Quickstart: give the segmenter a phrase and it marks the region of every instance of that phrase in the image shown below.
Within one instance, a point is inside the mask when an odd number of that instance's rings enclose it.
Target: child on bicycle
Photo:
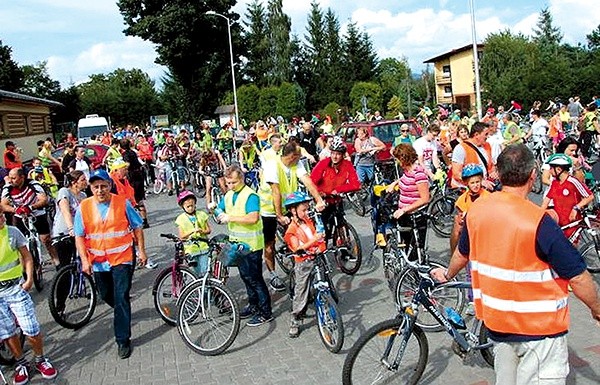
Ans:
[[[572,161],[569,156],[561,153],[557,153],[550,156],[546,162],[550,169],[550,173],[553,178],[548,191],[542,202],[542,208],[547,210],[550,206],[554,206],[548,212],[558,223],[561,227],[573,222],[582,218],[581,211],[594,200],[594,196],[587,186],[571,175],[569,172],[572,166]],[[564,230],[565,236],[570,237],[577,229],[577,225]]]
[[[208,214],[201,210],[196,209],[197,198],[192,192],[185,190],[178,195],[178,204],[185,211],[176,218],[175,223],[179,231],[179,237],[182,239],[191,239],[204,237],[212,231],[208,222]],[[204,275],[208,268],[208,257],[209,247],[206,242],[201,241],[184,245],[184,252],[190,256],[190,261],[197,263],[194,267],[199,276]]]
[[[317,232],[315,222],[309,217],[309,203],[312,199],[310,196],[302,192],[298,191],[287,195],[284,205],[291,214],[292,218],[284,237],[285,242],[292,252],[305,251],[300,255],[296,254],[293,256],[295,264],[294,268],[295,284],[293,290],[291,318],[289,337],[294,338],[298,337],[300,331],[301,317],[307,305],[309,293],[310,277],[314,264],[314,260],[315,254],[325,252],[326,246],[324,232]]]

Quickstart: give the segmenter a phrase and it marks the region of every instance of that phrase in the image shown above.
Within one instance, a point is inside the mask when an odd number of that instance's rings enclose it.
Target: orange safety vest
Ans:
[[[111,194],[111,200],[106,218],[103,220],[97,207],[97,203],[94,197],[87,198],[82,201],[80,205],[81,214],[84,219],[84,225],[85,235],[84,240],[86,248],[88,252],[88,258],[90,263],[100,263],[108,261],[111,266],[114,266],[125,263],[131,263],[133,260],[133,237],[126,214],[126,197]]]
[[[468,145],[464,143],[459,143],[464,148],[466,155],[463,165],[470,164],[479,164],[483,165],[481,158],[475,149]],[[492,155],[491,146],[487,141],[483,146],[483,147],[487,154],[487,176],[492,171],[493,167]],[[476,144],[469,142],[474,145]]]
[[[529,201],[505,192],[497,192],[474,202],[465,220],[469,232],[471,269],[474,303],[477,318],[482,320],[490,330],[502,333],[543,336],[559,334],[567,331],[569,326],[568,294],[568,281],[557,276],[548,263],[539,259],[536,253],[536,232],[545,211]]]
[[[313,238],[316,233],[316,229],[314,224],[311,220],[304,223],[308,228],[310,232],[309,235],[301,225],[296,224],[293,220],[289,225],[287,230],[284,236],[284,239],[289,246],[290,244],[290,240],[292,236],[297,237],[301,245],[309,242]],[[304,261],[304,260],[313,258],[315,256],[309,254],[323,253],[326,249],[326,245],[324,241],[315,245],[308,250],[309,255],[294,256],[296,264]]]
[[[124,182],[121,182],[115,174],[114,172],[111,172],[110,175],[111,178],[116,187],[117,195],[126,197],[130,201],[131,205],[135,207],[137,203],[136,204],[135,197],[135,192],[133,188],[127,179],[124,179]]]
[[[14,151],[11,151],[7,149],[5,149],[4,154],[4,158],[5,168],[9,170],[16,168],[21,168],[22,166],[22,162],[16,162],[10,161],[7,155],[9,153],[13,154],[13,155],[16,160],[17,156]]]

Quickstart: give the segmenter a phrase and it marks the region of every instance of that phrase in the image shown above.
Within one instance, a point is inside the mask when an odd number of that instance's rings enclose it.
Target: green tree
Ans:
[[[54,99],[61,89],[58,81],[51,79],[46,68],[47,62],[43,61],[34,65],[25,65],[21,67],[24,76],[23,79],[23,85],[20,87],[19,92],[37,97],[49,99]]]
[[[299,83],[306,90],[307,98],[307,110],[312,111],[317,110],[328,102],[323,91],[324,84],[326,79],[325,71],[327,63],[327,53],[325,49],[325,41],[324,16],[317,1],[311,2],[311,8],[308,19],[307,32],[305,36],[304,52],[305,70],[308,75],[305,83]]]
[[[377,110],[382,110],[382,90],[379,84],[372,82],[356,82],[353,86],[350,92],[350,98],[352,105],[353,111],[362,110],[362,101],[363,95],[367,100],[367,108],[373,112]]]
[[[259,105],[260,91],[258,87],[254,84],[248,84],[242,86],[237,89],[237,95],[239,112],[241,118],[246,119],[250,121],[254,121],[260,119]]]
[[[336,124],[340,124],[340,117],[338,112],[341,110],[341,106],[338,103],[334,102],[330,102],[325,106],[321,112],[321,115],[324,116],[328,115],[332,118],[332,122]]]
[[[230,57],[228,39],[227,22],[216,15],[206,15],[207,10],[217,12],[229,18],[231,25],[234,61],[239,63],[239,56],[245,54],[236,13],[230,11],[236,0],[210,0],[200,1],[178,0],[163,1],[149,0],[118,0],[118,5],[126,25],[125,34],[138,37],[156,44],[157,63],[167,66],[180,83],[185,93],[185,102],[197,118],[207,113],[212,114],[217,105],[221,95],[231,88],[230,67]]]
[[[53,121],[56,123],[73,122],[79,121],[77,120],[82,117],[80,102],[80,96],[76,86],[71,85],[67,88],[58,90],[58,92],[51,99],[61,103],[66,107],[62,108],[55,109],[56,116],[55,114]]]
[[[345,73],[343,66],[342,43],[340,35],[340,27],[338,19],[334,12],[329,8],[325,14],[324,18],[325,26],[325,52],[326,66],[324,69],[324,83],[321,92],[323,101],[331,102],[332,101],[338,101],[347,104],[349,99],[346,85],[344,81]]]
[[[258,102],[258,111],[260,118],[265,118],[269,116],[273,116],[276,112],[275,109],[277,105],[279,90],[279,88],[274,86],[270,86],[261,89]]]
[[[402,111],[403,103],[400,97],[396,95],[394,95],[389,101],[387,105],[387,111],[386,118],[393,118],[399,114]]]
[[[5,45],[3,45],[0,39],[0,89],[8,91],[17,92],[21,87],[23,83],[23,71],[13,59],[12,56],[12,47]]]
[[[269,71],[269,37],[267,28],[268,24],[265,9],[260,0],[253,0],[248,6],[246,15],[244,41],[248,51],[247,56],[247,62],[243,70],[245,75],[249,81],[259,86],[263,86],[267,85],[268,81],[266,76]]]
[[[296,115],[304,113],[305,95],[302,89],[299,85],[285,82],[280,85],[278,91],[276,109],[276,114],[282,116],[287,120]]]
[[[590,34],[586,35],[587,44],[589,49],[592,50],[596,50],[600,48],[600,25],[597,25],[599,26],[590,33]]]
[[[349,23],[344,39],[344,66],[352,81],[371,81],[376,77],[377,57],[372,46],[369,35],[365,32],[361,33],[355,23]]]
[[[385,58],[379,62],[377,70],[377,79],[382,89],[382,94],[383,100],[389,100],[396,96],[402,95],[406,99],[406,81],[411,79],[411,70],[406,58],[400,60],[393,58]]]
[[[536,26],[533,30],[534,34],[533,37],[533,41],[543,46],[552,47],[557,47],[561,42],[563,35],[560,30],[560,28],[554,26],[552,14],[550,12],[548,7],[541,10]]]
[[[283,12],[282,6],[283,0],[269,0],[267,7],[267,12],[269,39],[269,52],[267,58],[269,61],[269,69],[268,84],[275,85],[279,85],[292,79],[292,73],[291,60],[292,56],[290,40],[291,22],[290,17]]]
[[[193,111],[189,109],[189,105],[185,102],[186,94],[182,86],[171,72],[167,72],[161,79],[163,86],[159,95],[159,99],[165,110],[165,113],[169,116],[169,120],[178,124],[189,122],[194,122],[195,118]]]

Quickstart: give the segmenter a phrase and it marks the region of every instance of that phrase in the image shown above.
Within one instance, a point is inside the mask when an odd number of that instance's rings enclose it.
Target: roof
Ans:
[[[44,104],[53,107],[65,107],[62,103],[55,101],[50,100],[31,96],[17,93],[3,90],[0,90],[0,100],[3,99],[15,100],[27,102],[40,104]]]
[[[234,105],[232,104],[228,105],[222,105],[217,107],[214,113],[219,115],[222,114],[230,114],[234,113],[235,109]]]
[[[437,56],[424,61],[423,63],[434,63],[440,61],[449,57],[468,50],[472,50],[473,44],[469,44],[462,47],[454,49],[450,51],[444,53]],[[485,45],[483,44],[477,44],[478,50],[483,50],[483,49]]]

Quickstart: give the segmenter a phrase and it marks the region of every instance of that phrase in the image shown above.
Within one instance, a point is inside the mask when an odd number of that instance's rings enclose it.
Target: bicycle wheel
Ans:
[[[186,266],[178,266],[174,284],[171,265],[160,271],[154,282],[152,292],[153,300],[155,309],[160,315],[164,322],[172,326],[176,326],[177,302],[186,285],[197,279],[197,275],[194,270]]]
[[[354,275],[360,268],[362,260],[362,249],[360,240],[357,232],[353,226],[349,223],[339,226],[335,229],[332,237],[335,248],[335,255],[336,261],[342,272],[349,275]]]
[[[541,193],[543,188],[542,179],[542,172],[539,161],[536,160],[535,164],[536,172],[536,176],[532,186],[532,192],[536,194],[540,194]]]
[[[157,177],[157,178],[154,182],[153,186],[153,190],[154,194],[158,195],[159,194],[162,192],[165,186],[165,183],[161,179]]]
[[[418,291],[420,280],[418,273],[414,269],[408,268],[401,273],[395,286],[395,300],[397,304],[403,308],[410,306],[414,294]],[[465,299],[463,290],[454,288],[439,286],[431,290],[430,298],[434,304],[439,308],[444,307],[452,307],[460,314],[464,306]],[[419,305],[419,312],[416,323],[420,327],[425,331],[441,331],[446,329],[421,305]],[[446,268],[442,263],[435,261],[430,261],[429,265],[435,268],[439,267]]]
[[[193,186],[194,190],[198,196],[199,198],[203,198],[206,194],[206,188],[205,183],[204,176],[197,172],[195,174],[194,172],[193,182]]]
[[[97,302],[97,292],[95,284],[91,276],[84,273],[80,273],[75,264],[62,267],[57,273],[53,280],[49,297],[48,302],[50,312],[55,321],[60,325],[68,329],[78,329],[86,325],[91,319],[94,313]]]
[[[384,277],[388,284],[390,291],[395,292],[395,287],[398,277],[398,276],[402,269],[402,267],[399,261],[401,257],[397,256],[399,253],[398,249],[396,236],[392,235],[387,237],[386,241],[386,245],[384,248],[382,258],[383,271]]]
[[[489,330],[482,321],[476,321],[481,323],[479,330],[479,344],[482,345],[487,344],[491,342],[489,338]],[[481,349],[482,356],[486,362],[492,367],[494,367],[494,355],[493,346]]]
[[[367,212],[367,207],[366,209],[365,201],[361,199],[358,193],[350,193],[346,195],[349,202],[353,210],[357,215],[362,217],[366,216]]]
[[[239,307],[230,289],[215,280],[207,280],[204,285],[204,280],[197,280],[186,287],[181,295],[178,305],[177,318],[178,331],[187,346],[198,354],[210,356],[218,355],[227,349],[234,341],[238,334],[240,325]]]
[[[449,238],[454,224],[454,216],[455,198],[448,196],[441,196],[433,201],[428,208],[428,214],[432,217],[430,222],[431,226],[435,233],[444,238]]]
[[[600,255],[599,248],[595,240],[584,243],[579,249],[581,254],[585,261],[587,266],[587,270],[591,273],[600,273]]]
[[[283,238],[283,229],[278,226],[276,233],[275,250],[275,254],[274,256],[277,263],[285,274],[289,275],[292,270],[294,266],[294,259],[290,256],[291,252],[287,246]]]
[[[2,341],[0,344],[0,365],[6,366],[10,366],[14,364],[16,360],[14,356],[6,344]],[[25,335],[24,335],[21,330],[19,326],[16,331],[19,335],[21,346],[24,346],[25,339]]]
[[[426,335],[419,327],[415,325],[406,345],[403,356],[397,358],[401,344],[401,332],[405,325],[404,318],[395,318],[375,325],[366,331],[351,348],[344,362],[342,374],[342,385],[373,384],[407,384],[412,385],[416,384],[424,372],[428,358],[428,343]],[[396,359],[400,359],[398,366],[393,365]]]
[[[344,341],[344,330],[342,318],[335,301],[334,300],[330,293],[318,290],[315,300],[315,304],[316,310],[315,315],[318,326],[320,336],[323,343],[328,350],[333,353],[339,352],[343,345]]]
[[[42,291],[44,287],[43,272],[43,268],[39,251],[38,245],[36,240],[30,240],[29,245],[29,250],[32,256],[33,262],[33,279],[34,285],[37,291],[40,292]]]

